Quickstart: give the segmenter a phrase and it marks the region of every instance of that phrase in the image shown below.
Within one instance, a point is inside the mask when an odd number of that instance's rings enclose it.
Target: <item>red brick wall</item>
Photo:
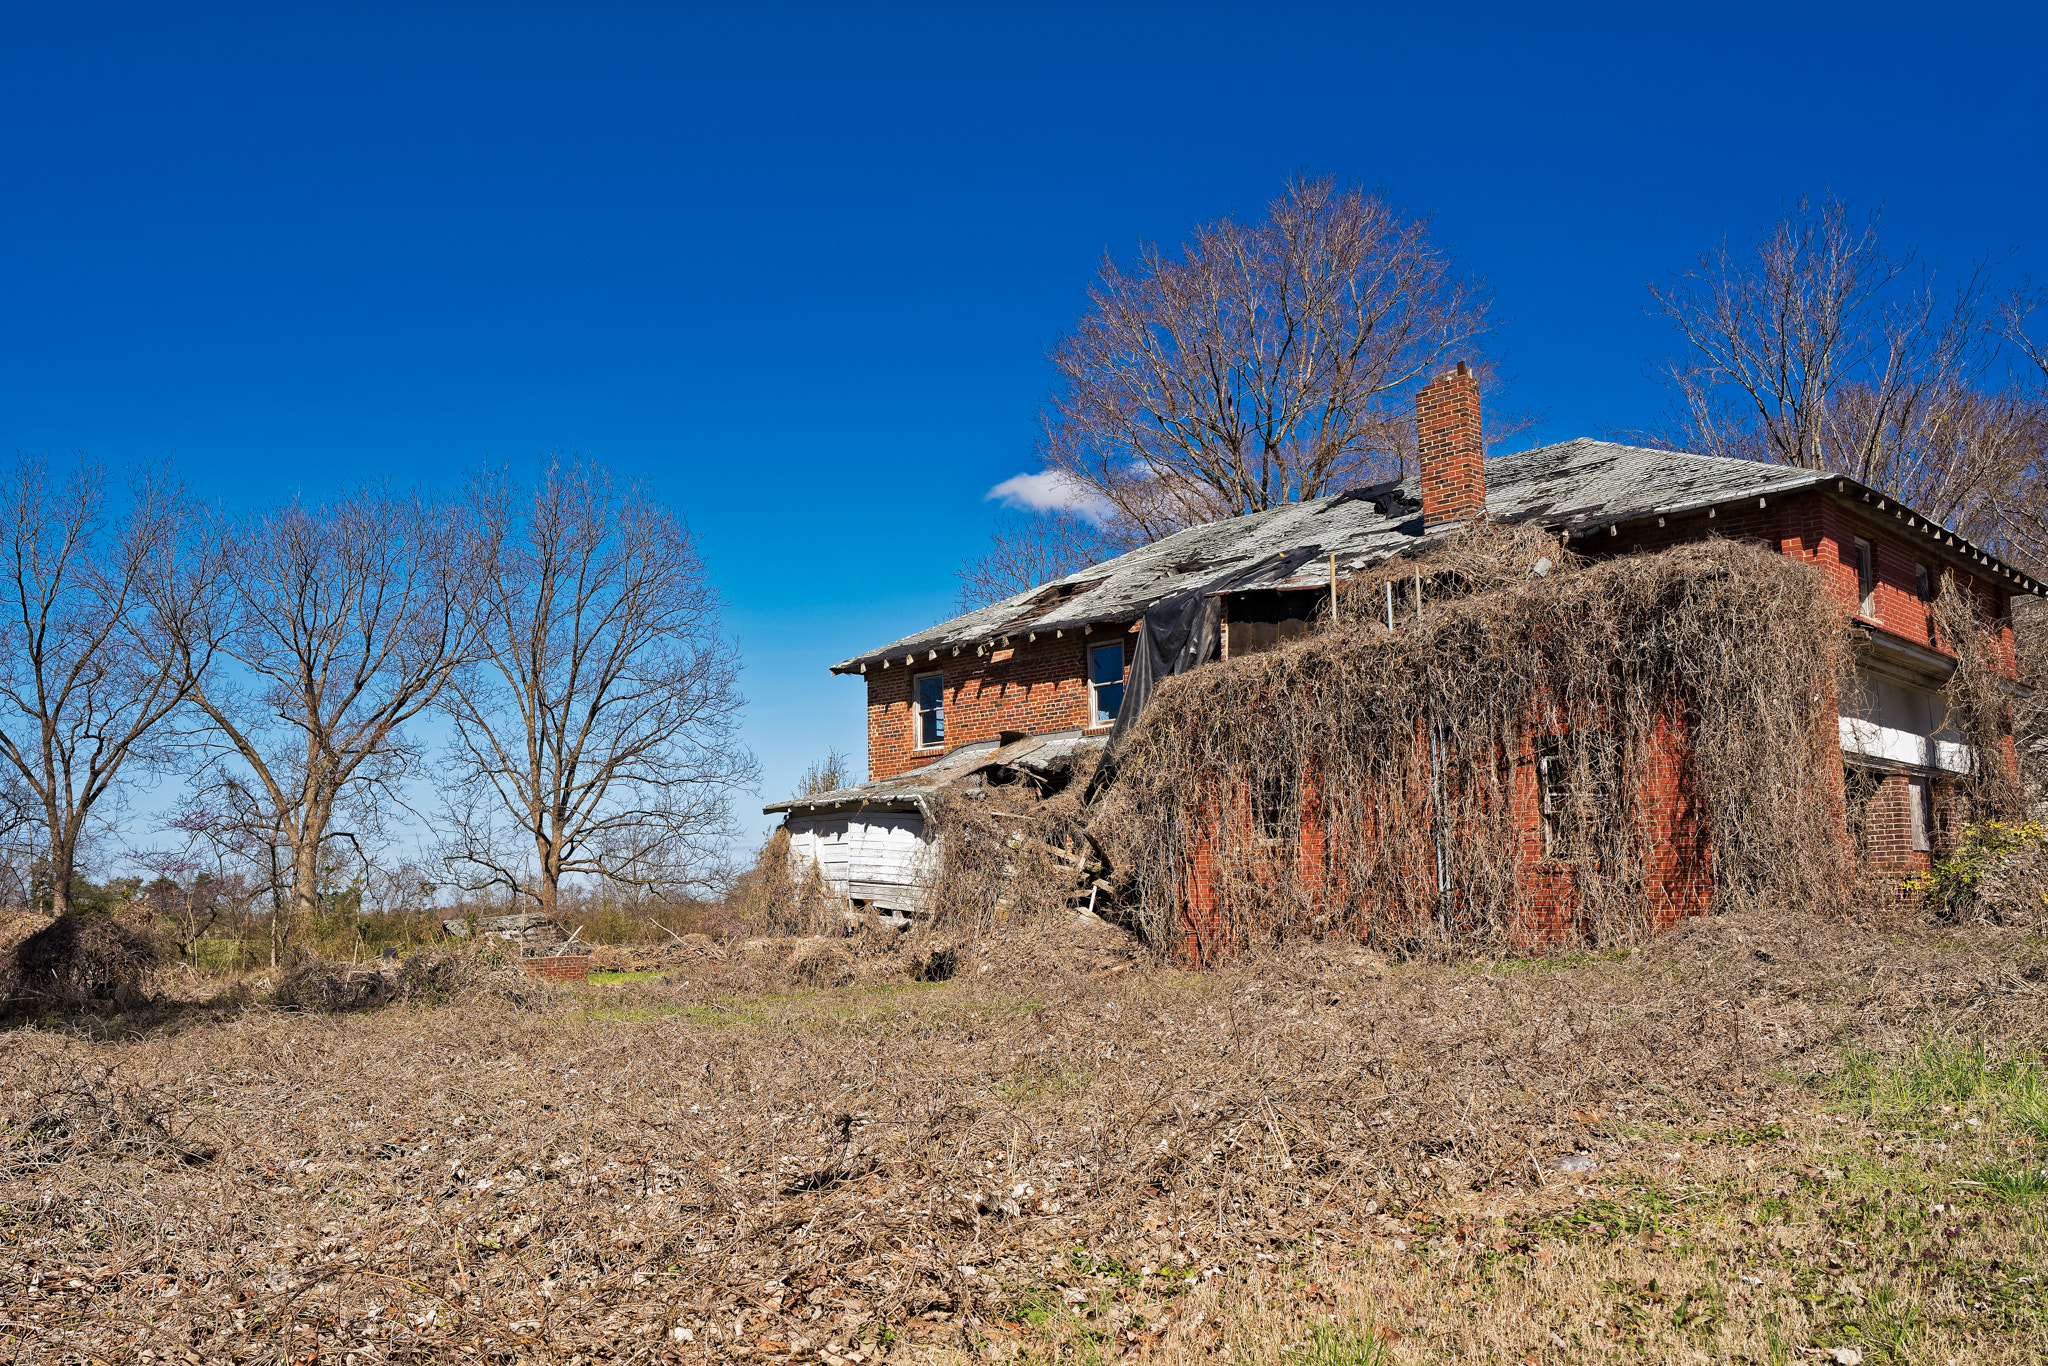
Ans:
[[[1927,565],[1937,590],[1944,568],[1955,574],[1978,598],[1983,619],[1997,625],[1999,664],[2008,675],[2017,678],[2009,595],[1994,582],[1948,560],[1886,512],[1844,505],[1826,491],[1814,490],[1771,501],[1767,507],[1721,508],[1710,518],[1703,511],[1673,518],[1662,528],[1645,523],[1620,528],[1617,536],[1598,533],[1571,542],[1573,551],[1596,556],[1659,550],[1713,536],[1766,544],[1821,571],[1843,613],[1904,639],[1948,652],[1947,643],[1937,641],[1929,605],[1919,600],[1915,563]],[[1870,615],[1862,615],[1854,543],[1859,536],[1872,542],[1877,579]]]
[[[544,956],[521,959],[520,970],[527,976],[554,980],[587,981],[591,966],[591,955],[576,955]]]
[[[1710,908],[1715,888],[1711,848],[1703,820],[1691,797],[1691,775],[1682,730],[1675,719],[1666,719],[1651,737],[1646,758],[1635,771],[1644,863],[1646,914],[1658,930]],[[1512,765],[1510,822],[1517,836],[1518,921],[1509,930],[1516,948],[1537,948],[1584,929],[1576,866],[1545,854],[1535,749],[1538,736],[1532,729]],[[1290,870],[1274,870],[1275,878],[1293,877],[1296,904],[1306,901],[1314,912],[1331,917],[1328,932],[1367,937],[1388,913],[1413,913],[1416,903],[1434,898],[1434,868],[1418,866],[1406,871],[1407,888],[1374,888],[1366,898],[1353,898],[1340,861],[1334,879],[1326,878],[1325,831],[1313,774],[1304,783],[1298,855]],[[1275,925],[1233,924],[1221,890],[1225,870],[1219,862],[1225,802],[1213,791],[1191,797],[1187,813],[1198,832],[1187,867],[1175,954],[1181,961],[1202,966],[1228,957],[1240,943],[1271,938]],[[1230,815],[1241,823],[1249,818],[1242,799],[1231,804]],[[1427,823],[1427,798],[1418,793],[1416,820]],[[1452,831],[1452,841],[1477,837],[1471,832]]]
[[[1483,514],[1485,502],[1484,453],[1477,377],[1461,360],[1455,369],[1417,391],[1418,459],[1425,528],[1434,529],[1444,523],[1466,522]]]
[[[885,670],[871,664],[865,677],[868,685],[868,778],[877,781],[920,766],[963,744],[995,738],[1004,729],[1037,733],[1076,728],[1089,729],[1088,649],[1120,640],[1126,645],[1126,675],[1131,637],[1124,626],[1099,626],[1089,634],[1041,635],[1037,642],[1014,636],[1012,646],[980,657],[970,650],[907,667],[898,660]],[[945,685],[945,736],[943,745],[925,749],[916,748],[912,709],[912,679],[927,672],[941,672]]]

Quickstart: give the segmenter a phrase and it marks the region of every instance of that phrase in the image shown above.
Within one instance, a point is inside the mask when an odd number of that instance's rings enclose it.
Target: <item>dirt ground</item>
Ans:
[[[1632,953],[1448,967],[1314,945],[1196,974],[1155,966],[1110,928],[1051,922],[952,947],[870,938],[677,948],[646,974],[557,989],[484,981],[452,1003],[323,1015],[262,1005],[262,982],[224,1000],[27,1023],[0,1033],[0,1347],[26,1362],[1216,1361],[1265,1363],[1691,1361],[2016,1362],[2048,1359],[2048,1093],[2040,1074],[2048,941],[2000,930],[1778,915],[1703,920]]]

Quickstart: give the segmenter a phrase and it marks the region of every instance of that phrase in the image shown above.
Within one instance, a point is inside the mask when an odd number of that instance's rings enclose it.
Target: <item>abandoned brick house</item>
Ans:
[[[1713,537],[1753,541],[1815,568],[1852,624],[1857,680],[1838,700],[1839,747],[1873,868],[1904,873],[1924,866],[1941,839],[1940,780],[1970,767],[1973,754],[1948,723],[1941,689],[1957,663],[1938,638],[1932,602],[1945,573],[1972,595],[1992,632],[1994,667],[2015,681],[2011,595],[2048,593],[2030,577],[1911,509],[1837,474],[1581,439],[1484,460],[1476,379],[1462,364],[1418,394],[1421,476],[1203,525],[832,665],[868,686],[868,781],[835,791],[779,803],[797,859],[816,860],[831,888],[858,904],[907,913],[919,908],[917,869],[936,792],[992,768],[1036,769],[1086,758],[1109,738],[1123,706],[1137,634],[1147,614],[1192,601],[1212,603],[1213,638],[1194,632],[1177,667],[1255,653],[1307,632],[1332,586],[1477,520],[1539,528],[1588,557],[1652,552]]]

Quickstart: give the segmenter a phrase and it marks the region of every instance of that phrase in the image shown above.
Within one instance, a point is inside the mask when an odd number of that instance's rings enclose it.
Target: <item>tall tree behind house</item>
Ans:
[[[1984,270],[1972,271],[1948,286],[1908,253],[1894,257],[1881,242],[1878,214],[1857,220],[1838,199],[1799,200],[1789,215],[1746,246],[1703,252],[1692,269],[1650,292],[1685,344],[1663,371],[1681,401],[1672,443],[1700,453],[1839,472],[1896,497],[1977,541],[2028,558],[2043,451],[2048,445],[2048,411],[2039,392],[2014,381]]]
[[[962,569],[963,606],[976,605],[1193,525],[1326,495],[1411,469],[1414,443],[1408,393],[1490,331],[1488,287],[1462,274],[1430,237],[1426,220],[1406,218],[1379,196],[1326,179],[1296,179],[1252,225],[1225,218],[1197,228],[1177,253],[1147,242],[1129,270],[1107,256],[1088,294],[1090,308],[1051,354],[1059,385],[1046,410],[1038,453],[1042,466],[1109,511],[1098,528],[1082,520],[1047,529],[1029,522],[998,530],[995,550]],[[1518,427],[1506,419],[1495,423],[1496,439]]]

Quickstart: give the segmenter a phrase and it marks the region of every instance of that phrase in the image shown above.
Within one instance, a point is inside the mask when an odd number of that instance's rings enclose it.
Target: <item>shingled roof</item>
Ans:
[[[907,663],[974,648],[1012,635],[1129,623],[1168,597],[1208,584],[1236,590],[1316,587],[1328,583],[1328,558],[1336,555],[1339,575],[1361,572],[1433,538],[1423,527],[1418,483],[1413,477],[1194,527],[1076,573],[875,648],[832,666],[834,673],[861,672],[884,661]],[[1885,499],[1864,485],[1826,472],[1578,438],[1485,461],[1487,517],[1500,522],[1537,525],[1574,537],[1650,517],[1674,515],[1826,485],[1886,507]],[[2041,585],[1958,536],[1903,509],[1920,534],[1958,555],[1992,566],[2019,590],[2048,596]]]

